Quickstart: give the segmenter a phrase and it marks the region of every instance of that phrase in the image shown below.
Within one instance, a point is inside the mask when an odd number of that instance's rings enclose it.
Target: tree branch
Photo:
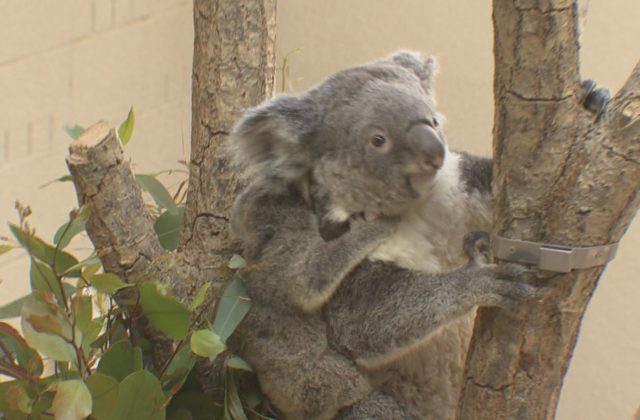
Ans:
[[[124,160],[123,151],[115,130],[104,122],[99,122],[89,128],[76,140],[71,144],[67,164],[72,175],[80,205],[88,204],[92,212],[87,224],[87,231],[106,270],[116,273],[131,282],[139,282],[149,268],[152,261],[165,254],[153,228],[153,223],[145,207],[140,190],[137,185],[128,163]]]
[[[572,1],[526,1],[494,0],[496,120],[494,134],[495,211],[494,232],[509,238],[576,246],[600,245],[618,241],[629,225],[640,204],[640,156],[638,118],[639,72],[638,67],[610,106],[606,123],[594,123],[594,117],[580,107],[579,88],[577,26],[577,3]],[[529,419],[548,419],[554,416],[559,394],[587,303],[604,268],[597,267],[565,274],[540,273],[547,290],[543,301],[526,303],[514,311],[480,308],[467,361],[464,390],[460,401],[459,418],[488,419],[524,418]]]

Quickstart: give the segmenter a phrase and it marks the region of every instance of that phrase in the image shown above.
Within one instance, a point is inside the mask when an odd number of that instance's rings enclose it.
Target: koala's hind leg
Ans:
[[[414,417],[409,415],[397,402],[393,397],[378,392],[374,392],[365,399],[349,407],[342,409],[336,417],[335,420],[393,420],[414,419]]]
[[[321,315],[305,316],[293,313],[279,312],[268,306],[263,306],[259,301],[255,302],[238,330],[240,352],[255,369],[262,391],[287,420],[332,419],[341,408],[355,403],[366,397],[372,390],[368,377],[352,361],[336,351],[328,345],[325,332],[326,327]]]

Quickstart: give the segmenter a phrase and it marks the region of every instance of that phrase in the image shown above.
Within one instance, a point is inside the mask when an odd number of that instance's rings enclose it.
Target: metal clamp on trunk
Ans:
[[[510,239],[495,235],[491,238],[494,257],[504,260],[537,265],[540,270],[567,273],[574,269],[583,269],[607,264],[615,257],[618,247],[618,243],[589,247],[573,247]]]

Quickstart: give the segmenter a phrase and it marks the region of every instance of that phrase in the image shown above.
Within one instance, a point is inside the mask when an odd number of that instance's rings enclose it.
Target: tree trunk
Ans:
[[[576,247],[603,245],[618,242],[629,225],[640,204],[640,62],[624,86],[609,105],[607,115],[598,121],[581,106],[582,95],[580,87],[577,1],[559,0],[494,0],[495,70],[494,188],[495,194],[494,233],[503,237]],[[566,372],[586,306],[605,267],[601,266],[564,274],[541,272],[536,281],[546,288],[542,301],[523,304],[516,310],[483,308],[479,310],[466,367],[464,388],[460,403],[459,419],[548,419],[554,417],[563,378]]]
[[[80,204],[90,203],[92,212],[87,227],[87,232],[104,264],[105,270],[117,273],[127,281],[134,283],[151,278],[169,284],[177,296],[189,302],[203,283],[209,283],[210,302],[215,302],[230,273],[226,266],[233,249],[228,233],[229,212],[239,187],[224,149],[223,144],[235,121],[246,108],[256,105],[272,95],[275,75],[275,0],[194,0],[194,48],[192,102],[192,131],[189,187],[179,250],[175,253],[165,252],[160,246],[129,165],[125,160],[115,131],[103,122],[94,125],[72,144],[67,162],[73,178]],[[204,389],[220,400],[224,397],[224,387],[219,367],[223,358],[218,358],[215,367],[203,358],[198,367]],[[162,365],[173,352],[173,343],[145,327],[146,332],[155,343],[154,354],[157,364]],[[208,312],[214,312],[212,303]]]

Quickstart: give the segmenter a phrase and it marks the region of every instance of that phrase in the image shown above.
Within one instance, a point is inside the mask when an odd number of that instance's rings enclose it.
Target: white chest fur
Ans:
[[[460,167],[461,156],[453,152],[448,152],[444,165],[435,178],[432,188],[426,199],[408,213],[401,222],[396,233],[381,245],[368,257],[373,260],[391,261],[402,267],[427,272],[440,272],[458,267],[468,261],[462,247],[462,241],[465,234],[474,230],[489,230],[491,226],[491,197],[482,196],[476,192],[470,194],[466,192],[461,178]]]

